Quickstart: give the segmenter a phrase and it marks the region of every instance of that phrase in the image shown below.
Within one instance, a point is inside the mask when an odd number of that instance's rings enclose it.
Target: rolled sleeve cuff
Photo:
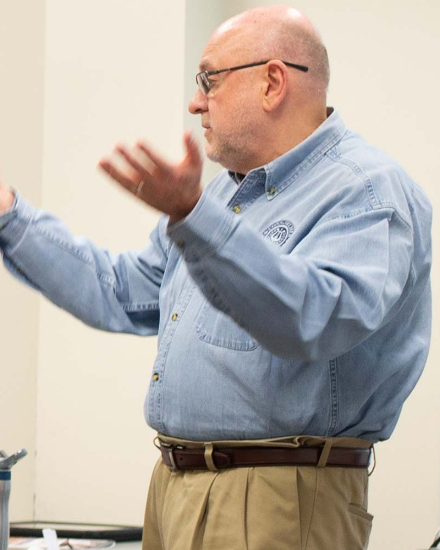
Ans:
[[[234,230],[237,221],[232,213],[227,211],[216,201],[206,195],[202,195],[196,206],[187,217],[173,224],[169,224],[167,228],[167,233],[170,238],[182,252],[186,261],[191,262],[197,262],[204,256],[212,253],[222,247]]]

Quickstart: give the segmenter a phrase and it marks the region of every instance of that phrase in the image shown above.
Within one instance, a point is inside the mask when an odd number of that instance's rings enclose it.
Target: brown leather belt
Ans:
[[[239,467],[287,465],[317,466],[324,447],[313,447],[284,448],[276,447],[242,447],[214,448],[212,452],[212,458],[215,468],[220,469]],[[205,457],[204,449],[187,448],[177,445],[168,445],[161,441],[160,446],[163,463],[173,470],[213,469],[208,467]],[[368,468],[371,448],[364,448],[331,447],[325,466],[351,468]]]

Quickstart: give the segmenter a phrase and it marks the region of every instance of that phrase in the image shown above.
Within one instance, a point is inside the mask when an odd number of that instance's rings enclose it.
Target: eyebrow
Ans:
[[[210,61],[202,61],[199,66],[200,71],[209,71],[211,68],[212,70],[212,65],[208,62]]]

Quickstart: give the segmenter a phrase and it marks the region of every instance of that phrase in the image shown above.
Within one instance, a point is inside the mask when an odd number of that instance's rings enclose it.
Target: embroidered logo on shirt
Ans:
[[[292,222],[285,220],[281,220],[273,224],[264,231],[263,236],[268,239],[276,245],[281,246],[285,243],[294,231],[294,226]]]

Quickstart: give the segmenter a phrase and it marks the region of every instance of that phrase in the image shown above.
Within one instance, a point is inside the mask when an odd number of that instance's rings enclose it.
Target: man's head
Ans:
[[[316,30],[308,18],[297,10],[288,6],[270,6],[246,11],[226,21],[214,32],[203,53],[200,65],[200,71],[218,70],[245,64],[268,60],[266,64],[222,73],[210,76],[211,88],[208,94],[198,90],[189,104],[190,113],[201,115],[203,125],[206,129],[206,152],[208,157],[230,169],[244,173],[279,156],[305,139],[326,118],[326,95],[329,79],[329,68],[326,50]],[[282,62],[298,64],[309,67],[307,73],[289,66]]]

